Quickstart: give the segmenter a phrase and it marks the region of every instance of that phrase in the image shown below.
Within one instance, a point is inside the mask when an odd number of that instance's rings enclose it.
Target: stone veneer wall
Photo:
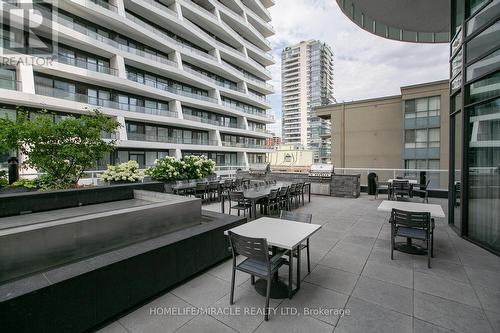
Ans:
[[[334,174],[331,179],[330,184],[330,195],[336,197],[359,198],[361,189],[360,182],[360,174],[346,175]],[[237,170],[237,177],[246,179],[267,180],[273,180],[285,182],[301,182],[320,183],[324,183],[326,180],[316,180],[309,178],[306,173],[273,172],[270,172],[265,175],[250,175],[248,171]]]

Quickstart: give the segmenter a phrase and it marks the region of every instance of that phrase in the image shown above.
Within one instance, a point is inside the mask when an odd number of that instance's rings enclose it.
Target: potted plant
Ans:
[[[130,161],[123,163],[115,165],[108,165],[106,171],[99,177],[103,180],[112,184],[117,184],[132,183],[137,182],[142,180],[144,176],[143,172],[139,169],[139,165],[137,161],[131,160]]]

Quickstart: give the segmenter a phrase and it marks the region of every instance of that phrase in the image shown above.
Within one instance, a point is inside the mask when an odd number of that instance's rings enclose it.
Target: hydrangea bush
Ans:
[[[177,160],[173,157],[167,157],[155,161],[155,165],[147,170],[146,172],[153,180],[162,181],[167,181],[189,179],[200,179],[215,174],[215,162],[204,156],[189,155],[184,157],[181,161]]]
[[[143,172],[139,168],[139,164],[135,161],[132,160],[127,162],[116,165],[108,165],[107,170],[101,175],[101,179],[105,181],[114,182],[135,182],[139,181],[143,179]]]

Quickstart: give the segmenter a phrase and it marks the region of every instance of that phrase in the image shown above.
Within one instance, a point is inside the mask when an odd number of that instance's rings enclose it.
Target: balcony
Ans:
[[[220,87],[226,88],[235,91],[246,93],[246,91],[245,90],[241,88],[235,87],[226,83],[219,81],[204,74],[197,71],[186,66],[185,68],[184,66],[184,71],[192,74],[196,76],[212,83]]]
[[[250,114],[254,115],[271,119],[274,119],[274,116],[266,113],[267,112],[260,112],[253,110],[246,109],[242,107],[235,105],[229,102],[223,100],[222,103],[225,106],[231,109]]]
[[[159,82],[148,79],[143,80],[139,80],[138,76],[134,81],[129,75],[129,80],[140,84],[160,90],[186,97],[195,99],[212,103],[218,104],[217,99],[199,94],[194,93],[180,89],[175,88]]]
[[[118,8],[110,3],[106,1],[102,0],[85,0],[85,2],[87,5],[88,7],[88,4],[95,4],[100,6],[101,7],[116,13],[118,12]]]
[[[21,91],[22,86],[20,81],[12,80],[14,79],[4,78],[0,78],[0,89],[4,89]]]
[[[61,55],[57,55],[57,62],[85,69],[91,71],[111,75],[118,76],[118,70],[110,67],[101,65],[96,63],[85,61],[81,59],[74,58]]]
[[[222,141],[222,146],[227,147],[245,148],[258,149],[273,149],[273,147],[266,146],[265,144],[259,145],[261,144],[250,144],[234,142],[226,141]]]
[[[231,123],[227,123],[220,121],[218,121],[211,119],[200,117],[188,114],[183,114],[184,119],[212,125],[221,127],[230,128],[241,129],[245,129],[245,127],[244,126]]]
[[[217,141],[200,139],[166,137],[162,136],[150,135],[142,133],[127,133],[127,140],[153,142],[174,144],[195,145],[214,146],[218,146]]]
[[[162,116],[168,117],[179,118],[176,112],[166,110],[127,104],[105,99],[102,99],[78,93],[74,93],[63,90],[44,86],[38,84],[35,88],[36,94],[51,97],[87,104],[94,106],[102,107],[131,112]]]

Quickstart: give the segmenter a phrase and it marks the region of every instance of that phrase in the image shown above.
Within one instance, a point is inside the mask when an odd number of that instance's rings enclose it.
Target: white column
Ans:
[[[218,63],[222,63],[222,61],[219,50],[217,49],[212,49],[214,50],[209,50],[209,54],[215,57],[216,57]]]
[[[246,82],[244,81],[242,81],[238,83],[238,88],[242,88],[244,92],[244,93],[248,94],[248,87]]]
[[[184,119],[183,117],[182,106],[180,101],[176,100],[173,100],[169,102],[169,111],[178,113],[177,114],[179,119]]]
[[[209,96],[209,97],[217,99],[217,104],[221,105],[222,103],[221,95],[220,94],[219,89],[208,90]]]
[[[242,117],[242,123],[244,127],[244,129],[248,130],[248,128],[249,130],[248,121],[247,117]]]
[[[247,152],[243,152],[243,163],[242,165],[247,168],[249,167],[248,155],[247,155],[248,153]]]
[[[175,158],[179,160],[183,159],[182,158],[182,154],[181,149],[175,149]]]
[[[17,80],[21,82],[21,91],[27,93],[35,94],[35,86],[34,79],[33,66],[31,65],[24,64],[18,63],[17,67],[16,68],[16,74]]]
[[[110,66],[118,71],[118,77],[126,79],[127,78],[125,62],[124,61],[124,57],[120,55],[115,55],[111,57],[110,62]]]
[[[182,13],[182,9],[180,4],[176,1],[174,1],[176,2],[169,6],[169,9],[173,10],[177,15],[180,21],[183,21],[184,19]]]
[[[178,68],[182,70],[183,68],[182,59],[181,55],[179,51],[175,51],[169,55],[169,60],[171,60],[177,63]]]
[[[110,4],[116,6],[118,11],[118,14],[121,16],[125,17],[125,10],[124,1],[122,0],[109,0]]]
[[[220,132],[219,130],[214,130],[216,131],[209,131],[209,140],[211,141],[215,141],[217,146],[222,146],[222,142]]]
[[[123,141],[129,140],[128,139],[126,128],[125,119],[123,116],[117,116],[116,119],[120,125],[120,126],[118,129],[118,140]]]

